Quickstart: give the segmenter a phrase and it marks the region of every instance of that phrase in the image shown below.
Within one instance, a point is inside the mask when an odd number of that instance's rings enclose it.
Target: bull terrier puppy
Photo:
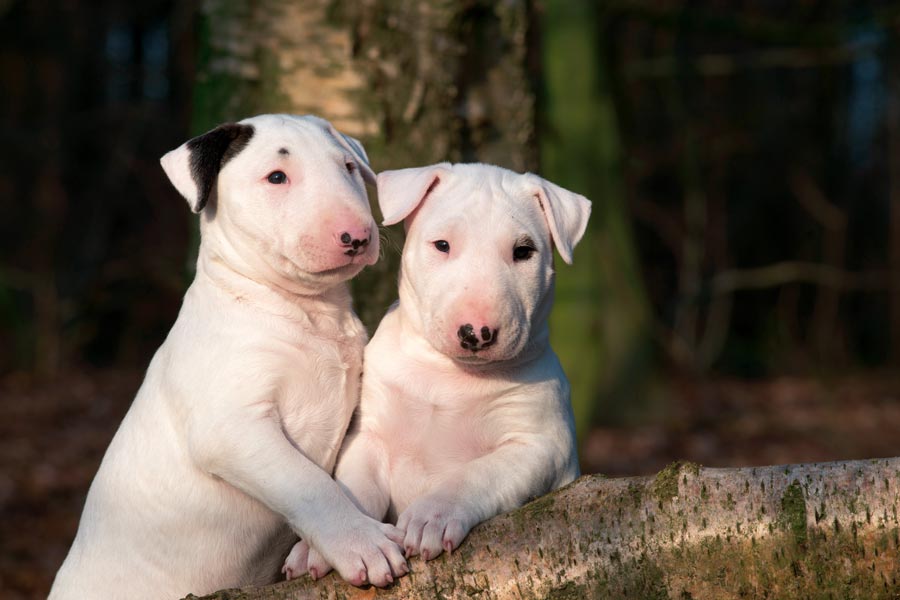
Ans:
[[[195,276],[173,328],[151,362],[144,381],[106,453],[90,489],[75,540],[50,592],[50,599],[169,598],[273,581],[292,542],[300,535],[351,583],[385,585],[407,570],[398,530],[359,512],[330,476],[358,397],[365,331],[352,309],[346,281],[377,260],[379,245],[363,181],[375,182],[362,145],[336,131],[327,121],[309,116],[265,115],[220,126],[166,154],[160,161],[167,175],[200,218],[201,242]]]
[[[547,322],[553,299],[553,244],[565,262],[571,264],[573,248],[584,234],[590,212],[590,201],[532,174],[520,174],[487,164],[446,164],[384,172],[377,177],[379,200],[387,225],[404,220],[407,235],[403,251],[398,303],[391,307],[366,349],[361,401],[338,461],[335,478],[362,511],[377,519],[386,518],[404,530],[406,555],[430,559],[456,548],[475,524],[573,481],[579,474],[569,383],[549,342]],[[307,571],[315,577],[329,571],[329,558],[300,541],[292,550],[283,569],[289,578]]]

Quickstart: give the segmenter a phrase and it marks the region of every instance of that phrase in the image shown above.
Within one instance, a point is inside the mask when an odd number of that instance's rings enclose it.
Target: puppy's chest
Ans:
[[[388,387],[394,406],[388,413],[394,418],[384,419],[381,424],[390,442],[391,461],[395,470],[422,470],[425,475],[437,474],[477,458],[492,451],[499,441],[499,436],[484,411],[490,400],[479,395],[479,390],[460,384],[445,385],[438,377],[426,385],[408,382],[404,385],[398,382]]]
[[[364,339],[360,336],[333,341],[315,341],[300,352],[287,368],[279,400],[279,409],[285,433],[303,453],[327,471],[331,471],[351,417],[358,403],[360,387]]]

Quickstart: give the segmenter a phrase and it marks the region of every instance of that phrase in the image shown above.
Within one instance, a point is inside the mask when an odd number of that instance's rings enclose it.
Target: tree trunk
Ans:
[[[365,144],[375,171],[447,161],[486,161],[518,170],[536,170],[535,105],[530,50],[532,8],[530,0],[492,1],[416,0],[260,0],[256,2],[205,1],[202,9],[201,46],[193,119],[195,133],[205,131],[219,123],[265,112],[312,113],[331,120],[340,131],[357,137]],[[380,263],[365,270],[353,283],[358,312],[371,331],[396,297],[396,277],[402,233],[385,230],[386,248]]]
[[[427,598],[488,598],[497,600],[535,598],[696,598],[896,598],[900,592],[900,542],[897,506],[900,487],[900,458],[861,461],[730,469],[711,469],[675,463],[655,476],[615,479],[587,475],[565,488],[476,527],[456,552],[430,562],[411,561],[412,572],[388,590],[376,592],[384,600]],[[376,598],[375,589],[356,589],[331,575],[315,583],[306,578],[265,587],[223,591],[203,598],[220,600],[336,598]]]
[[[651,316],[636,248],[632,238],[623,173],[623,150],[619,132],[614,80],[609,58],[600,43],[607,39],[610,25],[601,3],[552,0],[545,3],[543,44],[544,105],[540,139],[542,175],[593,200],[591,221],[572,265],[558,268],[555,305],[551,320],[552,341],[572,385],[572,401],[579,440],[584,438],[599,417],[606,422],[626,419],[645,408],[643,398],[653,397],[646,391],[652,367]]]

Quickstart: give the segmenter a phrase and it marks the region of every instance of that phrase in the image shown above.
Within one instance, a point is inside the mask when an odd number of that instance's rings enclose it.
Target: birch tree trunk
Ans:
[[[204,600],[350,599],[377,598],[387,600],[434,598],[534,599],[633,598],[711,599],[740,598],[896,598],[900,593],[900,525],[897,508],[900,485],[900,458],[860,461],[731,469],[710,469],[675,463],[655,476],[617,479],[586,475],[568,487],[477,526],[454,554],[429,562],[411,561],[412,573],[387,590],[355,589],[332,575],[315,583],[306,578],[261,588],[221,591]]]
[[[195,132],[205,131],[219,123],[265,112],[313,113],[331,120],[340,131],[362,139],[376,171],[443,161],[485,161],[520,170],[536,170],[535,108],[530,37],[532,12],[531,0],[511,0],[506,2],[438,0],[269,0],[247,1],[207,0],[202,7],[201,48],[194,102],[193,125]],[[399,235],[387,231],[384,258],[353,281],[358,312],[371,331],[396,296],[396,275],[399,262]]]

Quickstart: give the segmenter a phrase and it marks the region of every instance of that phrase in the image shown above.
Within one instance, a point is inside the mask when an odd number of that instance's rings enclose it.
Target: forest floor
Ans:
[[[708,466],[741,466],[900,456],[900,377],[873,373],[826,381],[804,378],[782,378],[758,381],[723,379],[698,381],[680,378],[670,381],[666,406],[654,416],[629,426],[595,428],[583,442],[582,470],[616,476],[654,473],[674,460],[689,460]],[[88,487],[107,446],[140,383],[142,372],[108,370],[72,373],[51,382],[37,382],[19,374],[0,379],[0,589],[5,599],[45,598],[55,572],[62,561],[73,538]]]

